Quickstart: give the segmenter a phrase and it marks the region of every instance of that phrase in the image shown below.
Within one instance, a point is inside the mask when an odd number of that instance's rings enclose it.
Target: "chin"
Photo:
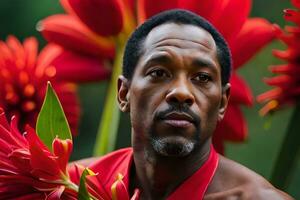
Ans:
[[[180,136],[164,136],[166,137],[158,138],[152,138],[151,141],[152,146],[155,152],[160,155],[166,157],[183,157],[187,156],[192,153],[196,145],[196,141],[191,139],[188,139],[184,137]]]

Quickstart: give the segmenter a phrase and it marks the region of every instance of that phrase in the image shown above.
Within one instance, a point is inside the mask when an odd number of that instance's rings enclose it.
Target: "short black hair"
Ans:
[[[140,57],[142,53],[142,49],[143,42],[151,30],[156,27],[163,24],[170,23],[174,23],[192,25],[202,28],[210,33],[214,40],[216,44],[217,48],[217,56],[219,63],[221,67],[221,72],[222,86],[229,82],[231,71],[231,67],[232,63],[231,58],[231,54],[228,46],[225,40],[221,34],[205,19],[189,11],[180,9],[174,9],[172,10],[164,11],[152,17],[146,21],[135,30],[132,34],[127,42],[125,49],[123,60],[123,73],[124,77],[131,80],[133,76],[136,66]]]

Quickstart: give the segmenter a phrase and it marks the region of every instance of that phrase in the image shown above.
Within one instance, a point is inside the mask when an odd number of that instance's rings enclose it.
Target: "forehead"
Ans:
[[[137,64],[137,71],[142,70],[150,65],[149,63],[169,63],[169,65],[177,66],[178,69],[196,69],[193,67],[202,66],[209,66],[219,73],[221,70],[217,56],[217,48],[214,40],[210,33],[204,29],[200,27],[193,25],[171,23],[167,23],[156,27],[150,31],[141,47],[142,53]]]
[[[214,40],[210,33],[204,29],[200,27],[194,25],[184,24],[171,23],[167,23],[158,26],[151,30],[147,36],[144,42],[144,52],[153,48],[163,45],[167,45],[170,43],[176,46],[177,44],[179,48],[194,49],[204,50],[211,51],[216,51],[216,45]]]

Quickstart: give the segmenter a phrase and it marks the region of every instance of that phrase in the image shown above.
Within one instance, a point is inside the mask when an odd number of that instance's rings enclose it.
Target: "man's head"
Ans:
[[[229,50],[221,35],[205,20],[189,12],[180,10],[173,10],[156,15],[142,25],[133,33],[126,46],[123,65],[123,75],[119,79],[119,89],[118,98],[121,110],[125,112],[130,110],[133,136],[133,148],[150,151],[162,156],[185,156],[198,149],[211,135],[215,128],[217,121],[222,119],[228,102],[230,68],[231,64]]]
[[[138,61],[144,50],[143,42],[149,33],[153,28],[158,26],[162,24],[171,23],[171,22],[181,24],[188,24],[203,28],[212,35],[217,47],[217,55],[219,63],[222,69],[222,83],[223,85],[229,82],[230,75],[231,71],[231,56],[230,51],[226,42],[222,36],[208,21],[201,17],[189,11],[176,9],[176,10],[167,11],[159,14],[151,18],[135,30],[129,39],[126,46],[124,54],[123,63],[123,74],[126,79],[131,79],[134,73]]]

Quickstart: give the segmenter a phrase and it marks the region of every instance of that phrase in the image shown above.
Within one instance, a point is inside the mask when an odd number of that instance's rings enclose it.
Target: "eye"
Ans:
[[[168,73],[164,70],[162,69],[153,69],[155,70],[151,70],[147,75],[149,75],[154,78],[158,78],[169,77]]]
[[[191,79],[193,80],[200,83],[207,83],[212,80],[211,76],[209,74],[205,73],[202,72],[202,73],[197,74],[196,76]]]

